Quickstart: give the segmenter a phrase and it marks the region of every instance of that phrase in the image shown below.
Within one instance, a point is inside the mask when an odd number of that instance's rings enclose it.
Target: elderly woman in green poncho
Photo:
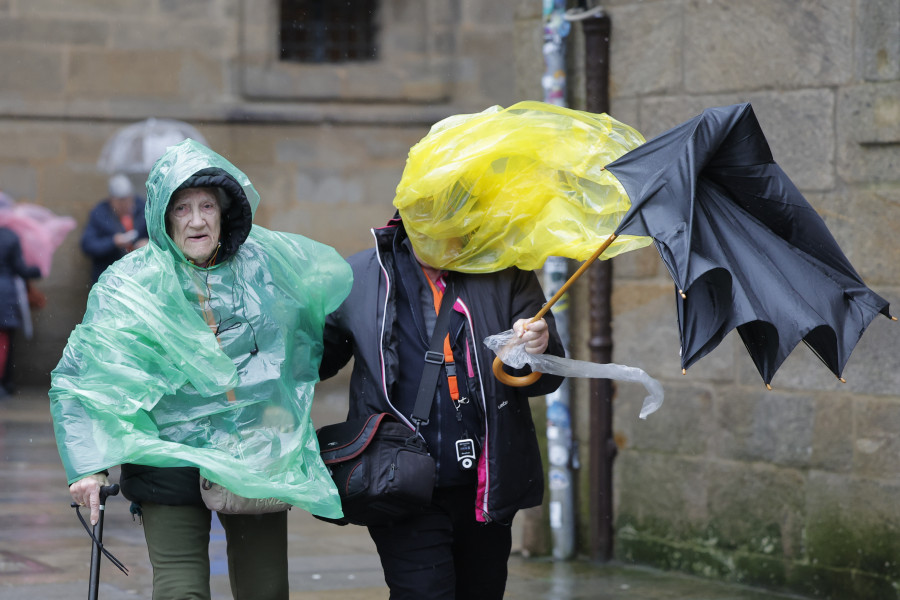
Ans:
[[[92,523],[98,519],[98,495],[111,467],[120,465],[122,493],[140,509],[154,575],[154,598],[210,598],[208,544],[211,514],[200,496],[201,477],[247,498],[275,498],[323,517],[341,517],[339,498],[320,456],[309,413],[321,358],[324,317],[342,303],[351,286],[350,268],[333,249],[297,235],[275,232],[251,224],[260,197],[246,176],[226,159],[189,139],[167,151],[148,176],[146,213],[150,244],[113,264],[92,289],[83,322],[73,331],[60,363],[52,374],[51,407],[57,441],[74,501],[90,507]],[[259,515],[219,514],[227,535],[230,578],[235,597],[287,599],[286,510]]]

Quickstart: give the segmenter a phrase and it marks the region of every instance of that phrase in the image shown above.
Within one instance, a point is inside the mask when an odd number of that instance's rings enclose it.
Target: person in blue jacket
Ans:
[[[115,174],[108,181],[108,197],[97,204],[91,212],[81,239],[81,249],[92,261],[92,283],[95,283],[106,268],[129,252],[146,244],[148,240],[148,235],[144,213],[145,201],[135,194],[132,183],[125,174]]]

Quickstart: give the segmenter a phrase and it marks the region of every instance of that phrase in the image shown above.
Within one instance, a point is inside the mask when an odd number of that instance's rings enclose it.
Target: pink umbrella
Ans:
[[[0,191],[0,227],[7,227],[18,235],[22,248],[25,263],[39,268],[43,277],[47,277],[50,273],[53,254],[62,243],[68,233],[76,227],[76,220],[71,217],[57,215],[45,207],[30,203],[16,203],[6,194]]]

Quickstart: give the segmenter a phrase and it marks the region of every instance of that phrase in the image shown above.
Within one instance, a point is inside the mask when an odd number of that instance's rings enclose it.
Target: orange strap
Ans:
[[[126,233],[134,229],[133,217],[129,214],[125,214],[120,217],[120,221]],[[127,249],[128,252],[131,252],[134,248],[133,244],[128,244]]]
[[[454,402],[458,401],[460,396],[459,393],[454,360],[451,347],[449,333],[444,337],[444,357],[447,373],[448,387],[451,397]],[[439,313],[443,297],[443,291],[434,284],[423,268],[423,271],[432,291],[435,313]]]
[[[199,293],[197,295],[199,304],[200,304],[203,315],[211,331],[215,336],[221,347],[221,342],[217,336],[218,326],[215,322],[214,316],[205,298]],[[229,389],[226,393],[226,396],[229,402],[235,402],[236,400],[235,394],[233,389]]]

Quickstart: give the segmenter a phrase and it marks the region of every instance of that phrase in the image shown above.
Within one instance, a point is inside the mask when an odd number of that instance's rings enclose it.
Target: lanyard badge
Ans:
[[[464,471],[468,471],[474,469],[476,456],[475,451],[475,444],[473,440],[469,438],[456,440],[456,454],[459,468]]]
[[[457,421],[462,425],[461,405],[468,403],[468,399],[460,396],[459,392],[456,368],[451,347],[449,333],[444,340],[444,365],[447,375],[448,387],[452,401],[456,410]],[[460,470],[467,471],[475,468],[477,457],[475,441],[469,437],[464,425],[461,438],[455,442],[457,462]],[[429,283],[433,294],[435,312],[439,313],[440,305],[443,298],[443,290],[438,288],[423,269],[426,279]]]

